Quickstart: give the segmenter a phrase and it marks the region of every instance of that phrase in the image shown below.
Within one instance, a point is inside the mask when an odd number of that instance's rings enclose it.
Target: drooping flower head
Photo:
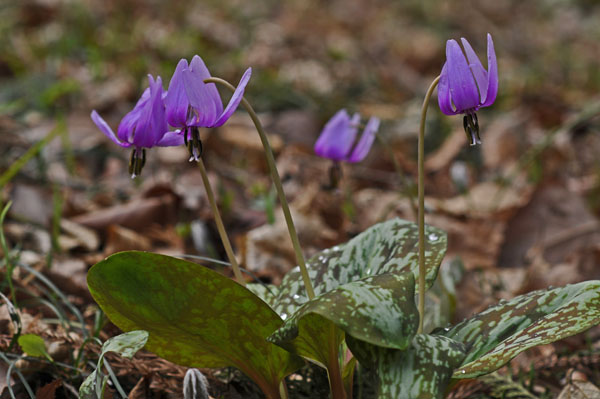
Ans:
[[[336,188],[341,178],[342,171],[339,162],[343,161],[354,163],[362,161],[368,153],[372,145],[380,123],[379,119],[375,117],[371,117],[367,123],[358,142],[356,140],[360,124],[360,115],[356,112],[351,118],[344,108],[343,109],[339,111],[327,122],[315,144],[314,149],[315,153],[320,156],[334,161],[331,166],[329,172],[330,183],[327,189],[332,189]]]
[[[356,112],[351,118],[346,110],[343,109],[339,111],[327,122],[314,146],[314,150],[317,155],[336,161],[344,161],[353,163],[362,161],[368,153],[372,145],[380,123],[379,119],[375,117],[371,117],[365,127],[359,141],[355,143],[358,132],[360,121],[360,115]]]
[[[454,40],[448,40],[446,47],[446,61],[441,72],[438,90],[438,101],[441,111],[447,115],[465,114],[463,121],[465,130],[471,145],[480,144],[479,129],[476,113],[480,108],[490,106],[496,99],[498,88],[498,74],[497,63],[492,36],[487,34],[487,62],[488,70],[486,71],[472,48],[466,39],[462,38],[464,53],[459,44]]]
[[[92,120],[105,135],[115,143],[124,148],[133,147],[129,168],[129,173],[134,177],[140,174],[145,162],[145,149],[157,146],[175,146],[183,144],[183,137],[177,132],[169,132],[165,112],[165,106],[163,100],[163,91],[161,77],[154,78],[148,74],[149,87],[145,90],[133,109],[123,117],[118,127],[116,135],[103,118],[94,109],[91,114]]]
[[[200,57],[196,55],[189,64],[185,59],[180,60],[171,79],[165,100],[167,121],[171,126],[181,129],[186,144],[190,150],[191,156],[190,160],[197,160],[201,154],[201,146],[199,138],[198,127],[217,127],[223,125],[231,116],[242,100],[245,88],[251,76],[251,67],[246,70],[239,83],[227,106],[223,108],[222,100],[214,83],[207,83],[203,81],[211,76],[206,66]]]

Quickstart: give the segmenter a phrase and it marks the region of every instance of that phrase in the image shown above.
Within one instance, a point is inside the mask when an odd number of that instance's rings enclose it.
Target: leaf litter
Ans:
[[[275,9],[262,0],[251,6],[232,1],[140,6],[138,0],[110,3],[95,0],[74,6],[63,0],[30,1],[2,8],[0,30],[6,39],[0,59],[0,176],[9,176],[2,188],[2,202],[14,201],[3,228],[9,248],[2,261],[16,264],[13,275],[23,333],[41,336],[56,364],[24,356],[13,340],[15,330],[5,303],[0,308],[0,349],[6,356],[1,365],[14,363],[33,392],[44,398],[71,397],[99,355],[100,345],[84,342],[91,335],[106,341],[120,331],[103,319],[89,296],[83,278],[90,266],[116,251],[129,249],[226,259],[196,172],[177,152],[153,152],[140,186],[126,175],[127,156],[111,147],[87,118],[91,108],[103,109],[112,123],[137,96],[147,70],[164,73],[169,61],[201,50],[221,76],[234,79],[246,63],[260,71],[247,93],[277,145],[277,160],[307,256],[348,239],[375,223],[397,217],[413,220],[410,183],[416,176],[415,144],[418,122],[409,99],[421,94],[443,61],[444,30],[456,36],[477,37],[493,28],[498,41],[504,94],[498,107],[487,112],[482,151],[468,151],[456,126],[432,112],[427,146],[426,221],[449,233],[447,260],[456,258],[466,270],[456,289],[455,323],[489,305],[532,290],[597,278],[600,249],[597,243],[600,187],[596,154],[600,151],[599,84],[594,74],[599,62],[593,21],[600,15],[600,8],[592,2],[571,1],[551,6],[547,1],[458,3],[441,7],[425,1],[401,4],[333,1],[318,6],[291,1]],[[206,162],[241,264],[263,282],[278,283],[295,264],[291,245],[283,238],[279,207],[269,201],[269,182],[265,177],[265,163],[244,115],[237,124],[206,132]],[[449,395],[454,398],[486,397],[501,385],[518,384],[536,397],[593,397],[600,382],[599,333],[597,327],[587,333],[519,355],[494,381],[459,383]],[[363,164],[345,167],[341,191],[325,191],[328,164],[311,153],[320,125],[350,99],[356,110],[370,110],[385,121],[380,133],[395,157],[378,144]],[[108,353],[107,360],[124,388],[135,397],[180,397],[185,369],[141,350],[131,361]],[[257,397],[251,383],[234,370],[206,371],[212,397]],[[8,168],[56,128],[63,119],[67,134],[57,136],[37,150],[15,174]],[[26,386],[14,370],[9,378],[17,397],[27,397]],[[9,397],[6,378],[0,378],[0,398]],[[210,261],[214,269],[231,276],[230,268]],[[319,379],[306,369],[295,377]],[[311,397],[298,389],[296,397]]]

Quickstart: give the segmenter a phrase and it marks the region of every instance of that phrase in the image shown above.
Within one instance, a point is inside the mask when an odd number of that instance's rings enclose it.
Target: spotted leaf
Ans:
[[[454,374],[454,378],[472,378],[489,373],[503,366],[521,352],[532,347],[550,343],[584,331],[600,323],[600,281],[589,281],[567,286],[537,291],[519,296],[509,301],[495,305],[447,330],[439,333],[445,336],[464,343],[470,349],[461,366]]]
[[[190,367],[218,367],[233,366],[240,369],[257,383],[266,394],[274,396],[278,394],[280,381],[283,377],[302,366],[301,359],[266,341],[266,337],[282,325],[282,320],[268,305],[251,292],[234,281],[200,265],[171,257],[143,252],[123,252],[114,255],[92,267],[88,273],[88,286],[94,298],[113,323],[125,331],[141,329],[147,330],[150,335],[147,348],[168,360]]]
[[[415,282],[411,272],[389,273],[368,277],[342,285],[306,303],[273,334],[268,339],[292,352],[324,364],[331,358],[331,351],[336,351],[345,333],[363,341],[380,346],[401,349],[406,349],[417,329],[419,318],[414,299]],[[333,333],[335,340],[331,338]]]
[[[394,219],[373,226],[346,243],[325,250],[312,257],[307,263],[308,272],[317,296],[333,290],[339,286],[370,276],[393,272],[412,272],[418,279],[418,226],[414,223],[398,219]],[[304,303],[308,301],[299,268],[296,267],[284,277],[275,301],[275,311],[284,318],[293,314]],[[439,266],[446,250],[447,240],[444,232],[436,228],[427,226],[425,232],[426,242],[425,248],[426,284],[429,288],[436,278]]]
[[[461,343],[446,337],[422,334],[418,334],[413,337],[410,347],[406,350],[401,350],[379,347],[347,336],[347,343],[352,352],[361,364],[377,376],[377,382],[378,388],[376,398],[381,399],[442,399],[453,372],[462,362],[466,354],[466,347]]]
[[[102,375],[101,370],[104,356],[108,352],[115,352],[126,358],[132,358],[138,350],[144,347],[148,339],[148,332],[143,330],[137,330],[124,333],[109,339],[103,344],[96,368],[84,381],[79,388],[79,397],[82,399],[95,399],[104,397],[104,391],[108,380],[108,376]]]

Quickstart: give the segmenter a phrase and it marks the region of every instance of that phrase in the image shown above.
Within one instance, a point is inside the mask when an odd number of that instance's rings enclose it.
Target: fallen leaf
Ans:
[[[435,172],[447,167],[458,154],[467,144],[467,138],[462,128],[454,130],[450,136],[443,143],[438,149],[427,157],[424,165],[426,172]]]
[[[590,382],[582,381],[572,381],[566,386],[565,386],[556,399],[600,399],[600,389],[595,385]]]
[[[57,389],[62,386],[62,381],[61,379],[57,379],[47,384],[40,388],[36,391],[36,399],[55,399],[56,395],[56,389]]]

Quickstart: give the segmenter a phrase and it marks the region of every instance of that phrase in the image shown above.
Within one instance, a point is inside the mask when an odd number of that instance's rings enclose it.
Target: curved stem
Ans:
[[[425,227],[424,222],[424,147],[425,125],[427,111],[429,102],[432,94],[439,82],[440,75],[430,85],[424,100],[421,113],[420,127],[418,139],[418,234],[419,264],[418,295],[418,307],[420,318],[419,322],[418,333],[422,333],[424,320],[425,294],[425,236],[424,231]]]
[[[233,269],[236,280],[245,287],[245,283],[227,234],[219,211],[217,206],[212,188],[209,181],[203,159],[200,157],[197,162],[200,171],[207,195],[210,204],[215,218],[216,226],[228,258]]]
[[[296,256],[296,260],[300,269],[308,298],[313,299],[315,295],[308,273],[305,260],[301,250],[297,234],[290,211],[276,166],[272,150],[266,134],[258,117],[252,107],[243,96],[241,103],[248,113],[252,120],[260,137],[265,153],[273,182],[276,188],[282,209]],[[228,82],[219,78],[212,77],[203,81],[206,83],[217,83],[223,85],[233,92],[235,92],[235,87]]]

